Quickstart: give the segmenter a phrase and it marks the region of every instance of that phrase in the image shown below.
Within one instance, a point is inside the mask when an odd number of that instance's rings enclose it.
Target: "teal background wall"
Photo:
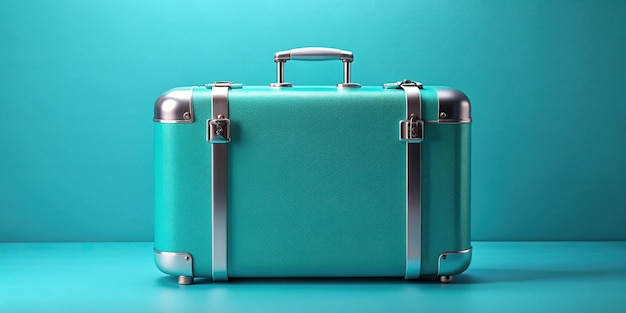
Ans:
[[[265,85],[274,80],[273,52],[301,46],[330,46],[354,51],[353,78],[357,83],[373,85],[409,78],[429,84],[446,84],[466,91],[473,103],[473,189],[472,236],[474,240],[626,240],[626,161],[626,78],[626,1],[529,1],[410,1],[400,2],[352,0],[285,3],[281,1],[70,1],[2,0],[0,8],[0,241],[152,241],[152,107],[157,96],[172,87],[201,84],[218,80],[232,80],[250,85]],[[334,84],[341,79],[341,65],[335,62],[319,63],[289,62],[286,78],[294,84]]]

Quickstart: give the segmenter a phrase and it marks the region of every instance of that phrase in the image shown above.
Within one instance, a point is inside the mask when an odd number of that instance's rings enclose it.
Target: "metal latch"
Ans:
[[[424,123],[421,117],[421,96],[420,91],[423,87],[422,83],[409,80],[405,80],[392,83],[383,84],[383,88],[388,89],[404,89],[406,95],[407,115],[407,119],[400,121],[400,140],[409,143],[419,143],[423,141],[424,137]]]
[[[224,82],[220,81],[212,84],[206,84],[205,86],[212,89],[212,118],[207,121],[207,127],[206,140],[212,144],[225,144],[230,142],[230,126],[229,111],[228,94],[230,89],[238,88],[242,88],[242,84],[237,84],[230,82]]]
[[[210,143],[221,144],[230,142],[230,120],[226,118],[225,119],[222,115],[218,115],[216,119],[212,119],[208,120],[207,125],[208,132],[207,135],[207,141]]]
[[[416,117],[415,114],[411,114],[410,119],[400,121],[400,140],[405,142],[414,143],[418,143],[423,141],[423,134],[424,122]]]

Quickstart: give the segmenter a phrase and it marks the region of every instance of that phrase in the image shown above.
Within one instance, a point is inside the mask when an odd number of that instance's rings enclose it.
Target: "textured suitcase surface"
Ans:
[[[469,101],[461,91],[445,87],[419,87],[415,84],[358,87],[350,83],[344,59],[344,86],[298,87],[243,86],[222,84],[172,89],[160,97],[155,106],[155,259],[158,267],[167,274],[179,276],[180,283],[192,283],[192,277],[208,277],[217,280],[239,277],[353,277],[395,276],[409,279],[435,275],[445,280],[465,270],[471,260],[470,231],[470,128]],[[421,113],[413,118],[407,115],[409,88],[420,95]],[[227,98],[228,117],[214,116],[217,85]],[[216,217],[216,185],[224,184],[223,220]],[[218,163],[214,149],[224,149],[226,162]],[[416,194],[419,215],[409,215],[409,202],[416,206]],[[311,54],[326,56],[337,50],[318,49]],[[419,147],[418,159],[407,151]],[[278,62],[280,83],[283,62]],[[218,182],[219,171],[223,171],[223,181]],[[219,138],[210,140],[211,134],[219,133]],[[402,137],[421,136],[417,141]],[[414,131],[407,136],[406,128]]]

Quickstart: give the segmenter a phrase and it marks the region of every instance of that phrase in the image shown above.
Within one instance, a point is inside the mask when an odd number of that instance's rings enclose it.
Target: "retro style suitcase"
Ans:
[[[157,99],[154,112],[155,220],[154,256],[157,267],[164,273],[177,276],[180,284],[192,284],[194,277],[205,277],[217,281],[243,277],[396,277],[410,279],[431,276],[446,282],[469,267],[472,251],[470,243],[470,102],[464,93],[452,88],[427,86],[408,80],[376,86],[361,86],[350,81],[352,52],[328,48],[301,48],[276,53],[277,81],[269,86],[251,86],[227,82],[172,89]],[[324,60],[341,59],[344,69],[343,83],[332,86],[297,86],[284,82],[284,65],[287,60]]]

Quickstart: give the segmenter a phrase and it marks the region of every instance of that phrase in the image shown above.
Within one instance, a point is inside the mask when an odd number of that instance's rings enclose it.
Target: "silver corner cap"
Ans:
[[[154,248],[154,257],[157,268],[164,273],[175,276],[193,276],[193,260],[191,254],[187,253],[175,252],[166,252],[160,251]]]
[[[469,266],[471,262],[472,254],[472,247],[464,250],[458,251],[445,252],[440,255],[438,259],[438,276],[456,275],[465,271]]]
[[[185,87],[173,89],[161,95],[157,100],[154,107],[154,122],[167,123],[193,123],[194,119],[192,100],[192,93],[193,87]]]
[[[437,93],[439,101],[438,123],[472,123],[471,112],[471,105],[467,96],[461,91],[457,89],[446,87],[436,87],[435,89]]]

